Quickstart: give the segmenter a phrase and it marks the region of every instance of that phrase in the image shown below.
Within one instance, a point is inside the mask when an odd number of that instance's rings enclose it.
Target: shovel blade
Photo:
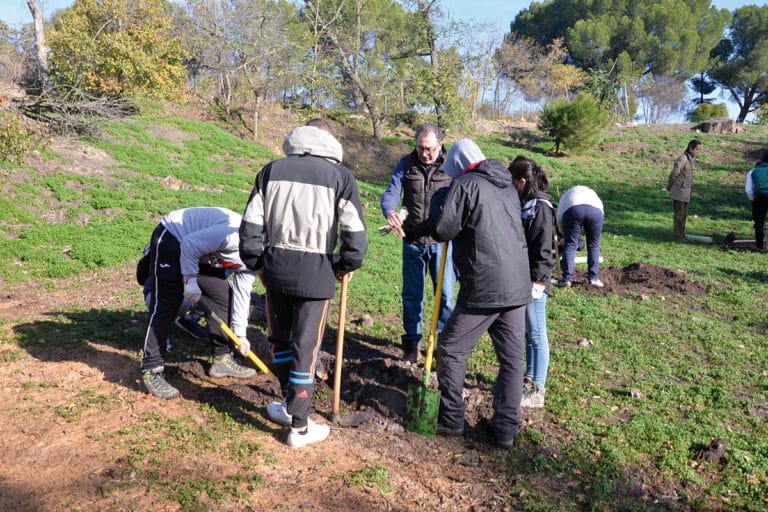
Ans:
[[[363,423],[371,420],[373,416],[373,411],[361,411],[349,415],[343,416],[337,414],[333,416],[333,421],[338,425],[344,427],[356,427]]]
[[[435,437],[436,433],[440,399],[440,390],[430,389],[422,385],[417,387],[409,387],[407,397],[406,420],[406,430],[413,432],[429,437]]]

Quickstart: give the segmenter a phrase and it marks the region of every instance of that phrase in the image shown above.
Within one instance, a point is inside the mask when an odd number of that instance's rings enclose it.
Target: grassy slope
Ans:
[[[618,482],[670,484],[693,505],[761,510],[767,505],[768,432],[765,416],[768,387],[766,339],[765,254],[724,252],[716,246],[684,246],[671,244],[671,204],[663,188],[671,162],[691,136],[683,127],[639,127],[620,130],[587,155],[554,159],[544,154],[552,146],[529,133],[523,136],[494,135],[477,140],[488,156],[508,161],[520,152],[536,159],[549,170],[554,195],[577,183],[594,187],[604,200],[607,212],[603,248],[606,265],[622,266],[639,261],[683,270],[690,278],[712,286],[707,297],[604,297],[575,290],[558,294],[549,304],[552,356],[546,409],[558,429],[526,429],[522,435],[531,442],[551,447],[564,456],[536,459],[525,470],[554,478],[563,472],[586,483],[587,495],[553,496],[525,480],[514,485],[530,509],[580,509],[584,503],[609,504]],[[10,168],[4,194],[9,199],[0,208],[0,225],[7,236],[0,240],[0,281],[44,280],[135,260],[160,215],[176,208],[194,205],[218,205],[242,211],[256,171],[275,155],[234,137],[212,125],[175,119],[143,117],[110,126],[108,138],[91,142],[118,161],[108,177]],[[751,126],[747,133],[735,136],[701,135],[704,147],[690,210],[689,233],[719,236],[735,230],[741,239],[751,237],[748,203],[743,193],[743,179],[768,131]],[[365,266],[352,283],[351,314],[369,313],[378,320],[368,333],[381,338],[399,339],[399,240],[374,234],[383,221],[377,208],[381,183],[361,183],[372,245]],[[693,448],[719,436],[730,443],[726,466],[692,463]],[[469,378],[490,383],[495,373],[493,351],[484,339],[470,364]],[[579,349],[575,341],[583,336],[595,341],[593,349]],[[60,214],[56,223],[43,220],[41,213],[55,210]],[[162,183],[170,175],[180,189],[173,190]],[[640,389],[642,399],[631,398],[630,388]],[[185,136],[165,138],[168,130]]]

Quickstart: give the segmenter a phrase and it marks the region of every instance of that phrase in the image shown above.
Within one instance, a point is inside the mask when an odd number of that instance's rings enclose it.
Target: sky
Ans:
[[[530,0],[442,0],[440,4],[456,18],[462,20],[472,20],[484,22],[495,22],[506,29],[519,11],[525,8],[530,4]],[[0,0],[0,19],[15,28],[32,21],[31,15],[27,6],[26,0]],[[58,9],[71,6],[74,0],[37,0],[43,9],[44,16],[47,20],[49,15]],[[712,3],[719,8],[724,8],[732,10],[743,5],[751,4],[760,5],[762,0],[716,0]]]

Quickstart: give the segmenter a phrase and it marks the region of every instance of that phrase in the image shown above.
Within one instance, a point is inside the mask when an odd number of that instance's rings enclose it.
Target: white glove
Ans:
[[[193,304],[198,302],[201,298],[202,292],[198,285],[196,278],[189,278],[185,281],[183,295],[189,302]]]
[[[534,299],[538,299],[542,297],[545,289],[547,288],[544,284],[536,282],[532,282],[532,298]]]
[[[246,336],[238,336],[239,342],[240,340],[240,345],[236,348],[239,353],[243,356],[247,356],[247,355],[250,350],[250,343]]]

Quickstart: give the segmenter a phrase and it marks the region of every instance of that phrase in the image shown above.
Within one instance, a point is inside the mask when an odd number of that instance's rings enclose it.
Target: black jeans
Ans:
[[[756,195],[752,203],[752,217],[754,222],[755,238],[756,246],[758,250],[764,250],[765,228],[765,223],[766,215],[768,212],[768,195]]]

